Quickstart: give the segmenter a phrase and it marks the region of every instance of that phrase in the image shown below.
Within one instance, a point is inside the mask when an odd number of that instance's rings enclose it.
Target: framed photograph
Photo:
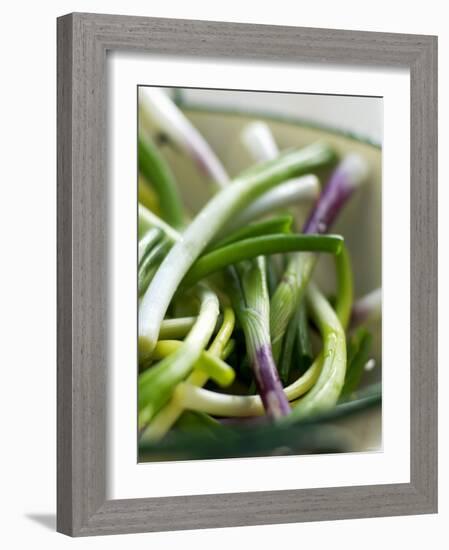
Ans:
[[[437,38],[425,36],[72,13],[58,19],[58,530],[73,536],[220,527],[428,513],[437,512]]]

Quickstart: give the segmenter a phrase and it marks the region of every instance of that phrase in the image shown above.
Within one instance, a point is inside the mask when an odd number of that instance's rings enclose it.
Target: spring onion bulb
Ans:
[[[357,154],[349,154],[343,158],[332,175],[330,180],[323,191],[303,228],[304,233],[323,233],[327,232],[341,210],[353,193],[366,179],[368,175],[368,166],[365,160]]]
[[[178,108],[172,100],[162,91],[155,88],[140,88],[140,94],[139,99],[143,125],[147,127],[156,126],[157,130],[161,133],[179,149],[186,153],[193,160],[200,172],[221,188],[229,182],[229,177],[221,162],[211,148],[198,131]]]
[[[254,161],[261,162],[275,158],[279,153],[279,151],[271,131],[268,125],[261,121],[256,121],[250,123],[245,126],[241,134],[241,141],[251,155]]]
[[[351,316],[351,329],[361,325],[377,321],[381,317],[382,309],[382,291],[380,287],[363,296],[356,301],[353,306]]]

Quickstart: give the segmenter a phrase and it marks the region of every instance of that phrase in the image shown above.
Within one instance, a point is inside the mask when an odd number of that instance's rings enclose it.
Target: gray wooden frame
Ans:
[[[73,536],[235,526],[428,513],[437,512],[437,37],[430,36],[287,27],[75,13],[58,18],[58,439],[57,530]],[[409,68],[411,77],[411,483],[302,490],[292,490],[120,500],[106,500],[106,480],[105,467],[107,346],[106,341],[107,310],[106,265],[107,260],[106,109],[106,51],[115,50],[234,59],[239,58],[281,61],[374,65]]]

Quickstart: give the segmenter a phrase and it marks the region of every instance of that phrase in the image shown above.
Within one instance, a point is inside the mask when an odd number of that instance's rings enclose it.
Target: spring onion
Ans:
[[[180,416],[184,410],[184,406],[182,402],[178,397],[175,391],[170,401],[159,412],[150,424],[142,434],[142,442],[158,440],[163,437]],[[229,344],[229,339],[234,328],[235,318],[232,308],[226,308],[224,314],[223,323],[218,333],[208,351],[211,356],[221,357],[225,358],[229,352],[225,349]],[[203,368],[196,371],[193,371],[186,381],[193,386],[202,387],[207,381],[208,377],[211,373]],[[230,378],[226,378],[227,383]]]
[[[211,148],[198,131],[188,120],[169,97],[161,91],[155,88],[141,89],[140,106],[143,125],[149,128],[155,125],[160,133],[177,147],[190,156],[199,169],[203,173],[213,182],[221,187],[227,184],[229,180],[228,175],[222,164]]]
[[[199,359],[213,332],[219,313],[219,305],[217,297],[213,292],[206,288],[201,288],[199,292],[201,304],[199,313],[195,323],[181,346],[172,354],[142,373],[139,377],[138,397],[139,405],[139,429],[145,427],[154,415],[169,399],[176,385],[184,379],[191,371],[195,362]]]
[[[254,258],[260,255],[267,255],[301,250],[326,252],[336,254],[341,250],[343,241],[340,235],[329,235],[325,236],[315,235],[295,235],[273,234],[243,240],[218,248],[200,258],[188,272],[182,283],[185,288],[215,272],[221,270],[225,267],[245,260]]]
[[[303,233],[326,233],[340,211],[357,187],[367,178],[367,164],[359,155],[352,154],[346,156],[337,167],[328,183],[324,189],[303,228]],[[316,263],[316,255],[298,253],[291,257],[282,280],[273,296],[272,301],[271,333],[275,358],[279,357],[281,349],[283,336],[290,321],[302,298]]]
[[[182,227],[184,219],[183,206],[177,190],[177,186],[168,164],[164,160],[150,140],[140,136],[138,143],[138,155],[139,169],[143,175],[146,181],[150,182],[155,188],[159,200],[158,203],[162,218],[169,224],[175,227]]]
[[[232,297],[237,316],[244,331],[247,351],[253,370],[255,382],[267,415],[274,419],[289,414],[291,410],[287,398],[284,393],[272,355],[269,328],[269,298],[266,277],[265,257],[260,256],[254,260],[240,264],[233,273]]]
[[[181,241],[176,242],[160,266],[142,299],[139,310],[139,354],[142,360],[150,356],[157,342],[161,324],[173,296],[179,284],[191,266],[224,224],[233,214],[279,182],[292,176],[302,174],[320,166],[332,163],[335,159],[331,148],[321,144],[314,144],[303,149],[286,152],[273,161],[262,164],[245,176],[241,176],[219,191],[204,207],[183,233]]]
[[[382,310],[382,290],[378,288],[363,296],[354,303],[351,314],[351,329],[361,325],[375,322],[380,319]]]

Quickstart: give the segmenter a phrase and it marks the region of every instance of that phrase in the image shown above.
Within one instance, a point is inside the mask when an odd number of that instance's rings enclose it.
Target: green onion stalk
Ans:
[[[302,250],[326,252],[336,254],[340,252],[343,244],[343,238],[339,235],[295,235],[274,234],[265,236],[260,236],[235,242],[214,250],[200,257],[188,272],[182,283],[182,287],[188,287],[208,276],[230,265],[236,264],[241,261],[255,258],[261,255],[268,255]]]
[[[201,352],[200,357],[193,367],[208,377],[209,377],[220,386],[225,387],[233,382],[235,375],[233,368],[231,367],[217,356],[207,350]],[[178,340],[159,340],[154,351],[153,356],[153,360],[161,360],[175,352],[181,347],[183,342]]]
[[[303,233],[325,234],[337,216],[352,195],[356,188],[367,178],[367,164],[359,155],[352,154],[345,157],[337,167],[323,191],[303,228]],[[281,353],[283,337],[292,318],[302,298],[315,266],[317,259],[317,255],[297,253],[291,256],[281,281],[272,298],[270,323],[274,357],[278,359]]]
[[[287,384],[290,374],[290,370],[292,365],[295,345],[298,334],[298,326],[300,319],[300,313],[302,308],[300,307],[290,322],[284,339],[284,343],[281,356],[279,362],[279,375],[283,384]],[[298,355],[298,364],[299,362],[299,353]]]
[[[182,202],[178,191],[176,182],[170,168],[151,141],[140,135],[138,141],[138,159],[139,171],[144,177],[144,181],[151,183],[155,190],[159,200],[159,207],[162,218],[170,225],[174,227],[182,227],[184,220],[184,215]]]
[[[139,203],[138,216],[139,231],[138,252],[138,294],[140,298],[143,295],[152,279],[161,262],[173,244],[182,238],[182,234],[173,228],[155,214]]]
[[[163,232],[159,228],[155,227],[151,227],[143,236],[138,243],[138,260],[139,266],[143,259],[154,247],[160,241],[163,236]]]
[[[259,236],[264,236],[276,233],[282,233],[286,234],[291,233],[291,229],[293,221],[293,216],[286,214],[288,215],[279,215],[271,217],[269,219],[247,225],[230,233],[225,237],[218,240],[213,240],[210,246],[206,248],[205,252],[228,245],[241,240]]]
[[[301,399],[295,405],[289,421],[322,413],[334,407],[337,403],[344,384],[346,369],[346,338],[344,329],[336,313],[323,295],[318,289],[314,283],[310,282],[307,289],[306,296],[307,305],[312,317],[319,329],[323,340],[323,348],[320,354],[322,363],[320,374],[312,389]]]
[[[181,339],[185,337],[191,329],[195,323],[198,317],[192,316],[187,317],[180,317],[176,318],[164,319],[161,324],[160,333],[160,339],[165,340]]]
[[[318,143],[299,150],[289,151],[280,155],[275,161],[269,161],[242,175],[221,190],[208,202],[182,234],[182,239],[175,243],[162,262],[143,297],[139,309],[139,354],[141,361],[149,358],[157,342],[161,324],[171,301],[183,278],[203,251],[227,221],[238,211],[245,207],[259,196],[285,179],[312,171],[317,167],[333,163],[335,158],[333,151],[328,146]]]
[[[348,362],[347,372],[344,385],[342,391],[341,398],[346,398],[352,396],[358,388],[367,364],[369,363],[372,344],[372,336],[363,326],[354,332],[349,339],[348,344],[347,360]]]
[[[175,148],[182,151],[191,158],[202,174],[219,187],[225,186],[229,181],[229,177],[222,164],[207,142],[176,105],[164,92],[155,88],[140,88],[139,104],[143,126],[147,128],[156,127],[159,138],[172,143]]]
[[[163,259],[173,244],[164,239],[160,242],[155,244],[152,249],[148,251],[138,266],[138,294],[140,298],[143,295],[148,287],[155,273]]]
[[[259,256],[255,260],[244,262],[231,271],[232,275],[231,295],[238,319],[244,331],[247,351],[254,375],[256,386],[266,412],[270,418],[275,419],[289,414],[291,410],[288,400],[283,390],[272,355],[269,328],[269,298],[266,277],[266,268],[264,256]]]
[[[308,312],[305,303],[301,303],[296,315],[297,316],[296,321],[296,346],[295,351],[297,355],[298,367],[304,372],[313,363],[313,358],[312,345],[310,335],[310,331],[308,323]]]

